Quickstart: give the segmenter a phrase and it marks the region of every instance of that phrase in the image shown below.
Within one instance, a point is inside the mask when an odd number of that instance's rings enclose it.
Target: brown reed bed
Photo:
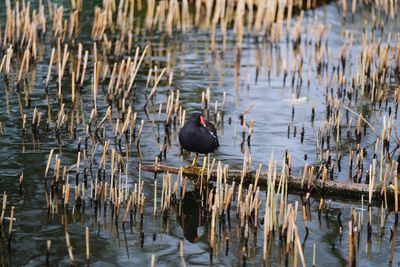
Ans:
[[[319,198],[318,217],[329,210],[330,197],[361,199],[361,211],[352,209],[348,227],[340,226],[339,235],[348,230],[348,265],[356,265],[360,231],[366,231],[369,245],[374,227],[379,227],[383,233],[387,223],[387,213],[394,210],[395,224],[391,230],[392,261],[396,239],[398,210],[399,136],[396,122],[400,97],[398,83],[400,59],[400,38],[389,33],[386,39],[375,37],[376,29],[364,27],[359,54],[351,55],[354,35],[347,33],[334,61],[328,39],[329,29],[316,20],[309,24],[304,19],[304,12],[295,12],[317,6],[317,1],[272,1],[268,6],[259,1],[148,1],[146,5],[140,1],[103,1],[103,5],[94,8],[90,42],[81,42],[80,36],[83,1],[71,1],[71,14],[66,14],[63,6],[44,4],[40,1],[37,10],[32,10],[30,2],[18,1],[13,6],[6,0],[6,22],[0,29],[2,47],[0,70],[8,92],[18,94],[19,120],[24,138],[28,136],[29,124],[36,143],[42,134],[54,134],[60,142],[71,141],[76,143],[76,163],[72,165],[65,163],[61,152],[50,151],[43,177],[44,195],[49,218],[57,214],[64,215],[66,254],[71,265],[77,264],[68,226],[68,215],[81,216],[89,209],[103,226],[112,225],[116,236],[134,227],[137,221],[141,248],[150,232],[145,232],[146,206],[153,205],[152,219],[166,226],[175,206],[181,210],[191,182],[200,195],[198,200],[204,210],[208,228],[206,238],[212,263],[215,257],[232,246],[231,222],[238,230],[239,260],[245,264],[255,256],[256,243],[252,239],[263,238],[263,260],[266,264],[278,239],[280,255],[294,265],[306,265],[305,250],[300,240],[299,221],[303,220],[306,242],[311,215],[310,196]],[[135,38],[141,22],[149,35],[157,31],[172,37],[196,29],[209,32],[209,42],[214,53],[226,47],[229,29],[233,30],[236,50],[234,69],[236,85],[239,89],[242,48],[249,35],[256,38],[261,36],[271,49],[258,48],[260,58],[255,68],[257,73],[265,73],[269,80],[272,72],[283,74],[283,87],[290,86],[293,95],[291,120],[288,124],[288,138],[298,138],[296,129],[300,129],[300,144],[309,138],[305,116],[299,125],[295,120],[296,103],[301,102],[303,83],[311,87],[311,69],[316,68],[318,83],[324,93],[325,103],[321,106],[313,102],[309,121],[317,123],[316,153],[318,162],[312,166],[307,164],[296,179],[292,171],[293,156],[287,152],[279,169],[277,161],[269,160],[267,171],[263,174],[261,165],[254,171],[251,141],[257,133],[257,120],[248,117],[255,105],[250,105],[238,118],[241,135],[242,170],[233,170],[215,158],[204,158],[202,167],[195,169],[162,165],[187,117],[181,91],[173,87],[177,54],[169,49],[157,56],[168,58],[168,63],[155,62],[152,58],[156,53],[151,43],[143,47],[136,46]],[[201,110],[222,132],[228,111],[225,93],[216,97],[211,86],[201,92]],[[141,140],[147,136],[146,127],[157,127],[156,142],[161,151],[152,165],[139,165],[137,179],[132,183],[130,176],[134,167],[130,160],[135,152],[141,161]],[[34,93],[36,64],[43,61],[43,49],[50,54],[45,81],[47,106],[29,106]],[[0,222],[1,236],[10,247],[12,243],[15,207],[6,203],[8,194],[4,193]],[[363,1],[383,14],[372,23],[377,27],[386,19],[397,15],[392,1]],[[138,94],[138,74],[147,71],[144,108],[147,118],[141,118],[133,100]],[[277,52],[285,35],[291,45],[287,58],[272,62],[272,51]],[[89,226],[85,226],[85,260],[88,265],[92,260],[90,249],[91,239]],[[150,183],[140,175],[142,169],[165,174]],[[341,169],[343,156],[348,158],[348,178],[336,181]],[[365,112],[365,106],[382,114],[378,124],[372,124],[372,117]],[[367,226],[364,230],[364,198],[368,200]],[[180,243],[180,262],[186,266],[184,244]],[[293,192],[300,194],[300,201],[290,202],[288,195]],[[52,242],[48,239],[46,249],[47,263],[51,253]],[[381,216],[377,226],[372,217],[374,208]],[[372,145],[365,145],[367,133],[374,135]],[[348,13],[347,1],[342,1],[343,19]],[[146,8],[143,20],[134,20],[134,16]],[[312,265],[317,263],[317,251],[314,243]],[[22,173],[18,183],[21,192],[25,183]],[[358,4],[352,0],[351,11],[353,17]],[[358,58],[352,70],[349,63],[354,55]],[[222,38],[222,45],[217,45],[216,38]],[[49,104],[54,95],[57,103]],[[0,122],[0,133],[6,132]],[[196,177],[192,183],[188,176]],[[153,195],[146,194],[148,187]],[[157,259],[152,256],[152,266]],[[367,154],[373,154],[370,161]]]

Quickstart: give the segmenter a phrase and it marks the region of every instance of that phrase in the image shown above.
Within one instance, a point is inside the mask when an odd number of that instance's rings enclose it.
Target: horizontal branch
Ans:
[[[326,198],[331,198],[345,200],[360,200],[363,195],[365,200],[368,201],[369,193],[369,185],[357,183],[338,181],[326,180],[325,182],[313,179],[311,186],[307,184],[307,178],[304,182],[300,177],[291,176],[288,181],[288,191],[293,194],[303,195],[309,193],[313,196],[318,196]],[[159,165],[142,165],[141,170],[156,173],[169,173],[178,174],[182,168],[163,165],[157,164]],[[375,185],[373,188],[372,197],[372,202],[379,203],[384,199],[383,193],[385,188],[379,185]],[[242,170],[228,170],[228,182],[236,181],[236,184],[240,182],[242,174]],[[190,177],[195,179],[199,177],[199,171],[202,168],[183,168],[183,175]],[[388,206],[394,206],[394,191],[388,186],[386,187]],[[266,188],[268,184],[267,174],[262,173],[259,177],[258,185],[262,188]],[[250,184],[254,182],[255,172],[247,172],[243,180],[246,185]],[[216,176],[216,170],[213,170],[210,174],[210,179],[215,180]],[[207,176],[207,170],[205,170],[204,175]]]

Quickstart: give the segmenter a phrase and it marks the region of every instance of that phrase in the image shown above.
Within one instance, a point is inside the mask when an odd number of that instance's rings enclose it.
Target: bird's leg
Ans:
[[[196,153],[194,158],[192,162],[192,164],[190,164],[184,167],[185,170],[191,172],[189,173],[197,172],[198,168],[197,165],[198,153]]]
[[[202,167],[200,169],[198,174],[200,175],[204,173],[204,171],[205,173],[207,169],[208,157],[208,153],[206,153],[204,158]],[[201,181],[201,183],[200,187],[204,186],[203,185],[203,181]]]
[[[197,165],[198,153],[196,153],[193,161],[192,164],[193,167],[197,167]]]
[[[204,163],[203,164],[202,171],[205,171],[207,169],[208,159],[208,154],[209,153],[205,154]]]

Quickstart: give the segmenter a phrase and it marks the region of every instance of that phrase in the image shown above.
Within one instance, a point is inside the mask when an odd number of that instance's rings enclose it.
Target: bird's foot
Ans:
[[[183,168],[183,172],[189,173],[193,175],[197,175],[200,176],[204,171],[202,166],[194,165],[188,165]]]
[[[188,172],[192,172],[191,173],[198,170],[199,169],[197,165],[188,164],[190,165],[186,165],[184,168],[184,171]]]

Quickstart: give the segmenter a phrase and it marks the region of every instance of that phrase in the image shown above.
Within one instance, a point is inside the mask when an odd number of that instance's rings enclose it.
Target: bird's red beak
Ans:
[[[200,121],[201,125],[203,125],[205,128],[206,126],[204,119],[204,116],[201,115],[200,117]]]

